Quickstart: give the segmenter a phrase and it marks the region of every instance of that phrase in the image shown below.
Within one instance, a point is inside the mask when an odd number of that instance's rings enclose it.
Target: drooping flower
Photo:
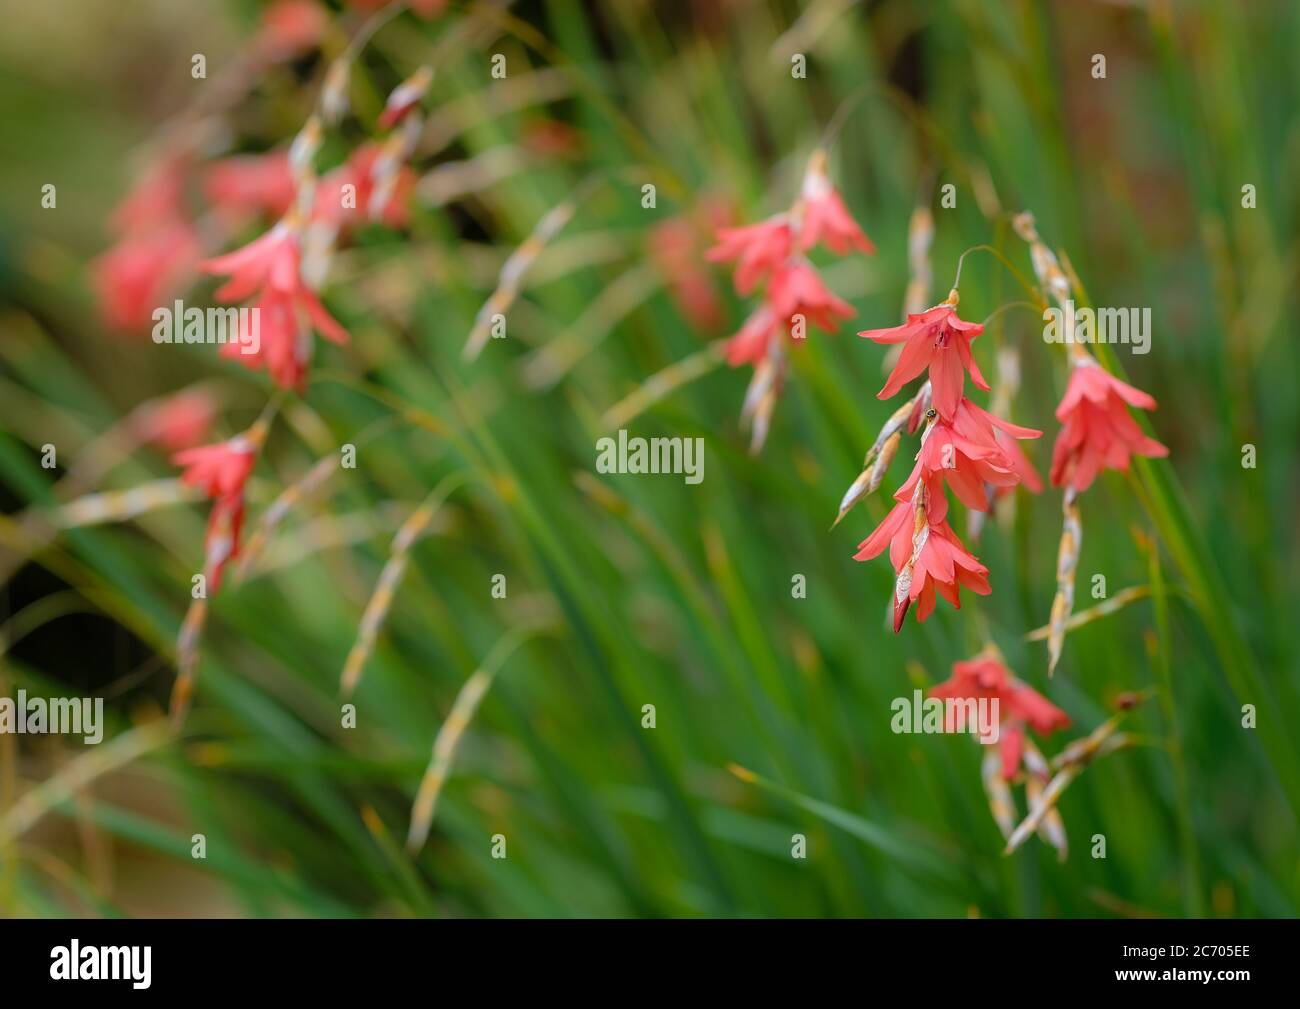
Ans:
[[[183,199],[184,165],[179,157],[169,155],[157,160],[112,213],[111,224],[118,236],[116,243],[95,261],[92,268],[93,284],[102,318],[112,329],[124,332],[145,329],[157,307],[168,303],[192,281],[201,253],[199,237],[186,212]]]
[[[123,333],[146,330],[157,307],[167,304],[188,285],[194,275],[201,251],[197,233],[188,221],[177,217],[125,235],[95,261],[92,267],[92,280],[101,316],[108,327]]]
[[[132,413],[131,429],[135,437],[143,444],[156,446],[170,453],[176,453],[199,444],[207,435],[216,416],[216,404],[211,394],[202,388],[192,388],[142,406]]]
[[[774,314],[783,324],[792,325],[795,315],[801,315],[825,331],[833,332],[836,327],[836,319],[852,318],[853,308],[836,296],[827,288],[811,265],[806,260],[797,260],[784,265],[775,271],[769,284],[768,301]]]
[[[384,225],[395,229],[405,227],[409,217],[410,200],[416,183],[415,173],[409,166],[399,164],[389,165],[380,144],[366,142],[354,150],[346,162],[322,177],[317,187],[312,212],[312,223],[325,222],[337,228],[359,227],[378,216]],[[380,178],[390,167],[395,174],[382,207],[377,200]]]
[[[714,283],[711,278],[693,263],[698,253],[699,229],[689,215],[678,215],[659,223],[649,231],[647,248],[656,265],[668,280],[670,293],[677,308],[694,326],[706,332],[714,330],[721,321],[722,309]]]
[[[293,59],[318,45],[328,23],[326,11],[314,0],[276,0],[265,9],[255,43],[272,59],[279,60]]]
[[[788,260],[793,247],[793,234],[788,215],[781,214],[752,225],[721,228],[718,232],[718,245],[706,252],[706,259],[713,262],[726,262],[737,259],[734,281],[736,292],[743,296],[752,293],[765,276],[769,275]]]
[[[996,435],[998,441],[1020,482],[1030,492],[1036,494],[1041,493],[1044,487],[1041,477],[1016,439],[999,431]],[[996,496],[1001,497],[1011,493],[1014,488],[1008,487],[998,487],[995,492]]]
[[[1062,426],[1054,447],[1050,478],[1053,486],[1069,486],[1080,492],[1088,488],[1103,468],[1127,470],[1131,456],[1162,457],[1168,454],[1167,447],[1143,434],[1125,405],[1153,411],[1157,404],[1152,397],[1110,375],[1090,355],[1080,354],[1074,358],[1066,393],[1055,413]]]
[[[301,389],[311,351],[311,333],[313,329],[332,342],[346,345],[349,335],[324,307],[315,292],[302,280],[298,227],[287,217],[255,241],[229,254],[206,261],[202,266],[207,273],[228,275],[231,279],[216,292],[217,300],[236,303],[256,294],[255,306],[260,333],[258,343],[251,344],[249,334],[240,332],[240,340],[224,344],[221,354],[238,359],[250,367],[265,367],[281,387]]]
[[[242,493],[253,468],[257,446],[245,436],[237,436],[223,442],[186,449],[175,454],[172,459],[173,463],[185,469],[180,478],[182,483],[201,488],[208,497],[215,499]]]
[[[244,494],[246,485],[253,468],[261,437],[260,433],[247,433],[220,443],[188,449],[173,456],[173,462],[186,468],[180,479],[185,484],[202,488],[203,492],[214,501],[205,538],[205,572],[211,592],[219,589],[225,564],[238,554],[240,536],[245,511]]]
[[[998,700],[999,728],[998,746],[1001,758],[1003,779],[1009,780],[1015,777],[1021,765],[1027,727],[1042,736],[1071,725],[1069,717],[1035,690],[1017,679],[997,657],[982,655],[976,659],[954,663],[952,678],[930,689],[930,696],[942,699]],[[949,709],[947,717],[955,720],[956,710]],[[946,726],[947,731],[955,731],[956,724]]]
[[[872,251],[825,175],[825,153],[819,149],[810,158],[801,193],[790,210],[750,226],[718,228],[718,244],[705,254],[710,261],[737,261],[733,281],[738,294],[747,295],[767,279],[763,302],[726,345],[727,360],[733,367],[747,363],[755,367],[742,412],[742,422],[752,426],[751,454],[760,452],[787,369],[786,355],[781,333],[786,330],[792,340],[803,340],[808,321],[827,331],[834,331],[837,320],[852,317],[852,308],[828,290],[803,252],[821,240],[840,255],[856,247]]]
[[[947,501],[942,488],[945,481],[968,508],[986,512],[989,508],[988,488],[1011,488],[1021,481],[1021,472],[1005,448],[1017,438],[1038,438],[1042,432],[1012,424],[990,414],[963,397],[950,424],[936,417],[923,437],[915,469],[896,494],[898,500],[910,500],[918,482],[924,480],[927,485],[927,500],[931,519],[937,522],[947,517]]]
[[[769,307],[765,304],[760,304],[750,315],[737,333],[730,337],[726,345],[726,360],[731,367],[747,364],[755,365],[767,356],[769,347],[773,339],[777,334],[778,320]]]
[[[890,559],[897,575],[894,602],[894,631],[898,632],[908,609],[914,601],[917,605],[917,620],[923,622],[934,609],[937,593],[960,610],[960,587],[984,596],[991,591],[987,579],[988,569],[967,551],[946,521],[929,517],[925,503],[925,489],[913,493],[913,500],[899,501],[873,533],[860,544],[854,560],[865,561],[878,556],[888,546]]]
[[[874,254],[875,247],[849,213],[841,196],[832,183],[826,171],[826,155],[819,149],[810,160],[804,178],[801,193],[802,226],[799,231],[799,248],[805,252],[822,242],[836,255],[844,256],[855,248],[866,254]]]
[[[909,314],[906,324],[886,329],[861,331],[859,335],[884,345],[903,344],[901,355],[877,398],[884,399],[892,397],[908,382],[928,370],[934,405],[944,420],[952,420],[963,394],[964,372],[969,372],[975,385],[986,392],[990,389],[972,355],[970,345],[983,331],[983,325],[962,321],[956,313],[956,291],[945,302],[920,314]]]
[[[231,227],[238,227],[247,220],[263,213],[277,219],[287,212],[294,200],[296,186],[287,151],[273,151],[258,155],[238,155],[222,159],[208,168],[204,177],[204,192],[212,206],[226,218]]]

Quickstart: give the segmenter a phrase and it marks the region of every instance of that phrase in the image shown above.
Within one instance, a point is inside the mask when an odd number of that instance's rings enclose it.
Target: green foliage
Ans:
[[[1300,776],[1297,593],[1297,346],[1290,328],[1296,263],[1300,9],[1291,3],[1110,5],[819,0],[800,13],[790,3],[662,15],[648,4],[545,4],[491,18],[486,43],[461,47],[439,67],[425,107],[463,112],[442,162],[517,142],[543,111],[580,131],[579,155],[544,158],[445,207],[418,207],[407,234],[369,228],[336,263],[324,296],[353,336],[350,348],[318,347],[307,393],[284,408],[256,472],[251,523],[282,488],[343,442],[360,442],[356,470],[340,470],[274,534],[286,562],[222,587],[203,636],[195,709],[182,737],[143,756],[84,802],[54,802],[40,835],[5,841],[0,906],[10,914],[149,912],[148,883],[92,881],[91,858],[57,831],[75,820],[246,915],[932,916],[1295,915]],[[1172,455],[1102,479],[1084,497],[1077,611],[1088,607],[1091,575],[1152,594],[1071,633],[1051,682],[1044,647],[1023,637],[1048,619],[1060,522],[1059,491],[1017,496],[1014,524],[989,523],[977,547],[995,591],[889,632],[889,565],[851,560],[911,463],[898,458],[879,493],[828,533],[840,497],[892,405],[877,401],[883,351],[853,332],[897,322],[905,283],[907,217],[929,183],[957,186],[956,209],[935,209],[934,302],[944,295],[961,251],[986,242],[1033,276],[1006,213],[1031,209],[1046,242],[1065,251],[1094,302],[1152,307],[1152,353],[1104,358],[1160,401],[1147,426]],[[157,109],[136,93],[96,98],[102,117],[19,61],[2,88],[23,110],[4,130],[32,134],[28,156],[0,158],[6,303],[0,321],[0,548],[47,570],[164,660],[118,672],[111,736],[156,713],[172,682],[175,642],[202,550],[204,506],[172,507],[35,543],[19,512],[49,507],[56,475],[38,463],[46,441],[69,461],[139,401],[202,376],[220,376],[227,435],[246,427],[270,392],[262,378],[201,349],[114,342],[96,324],[84,267],[103,246],[96,229],[122,191],[129,146],[150,134]],[[613,284],[646,264],[649,231],[709,192],[733,201],[746,222],[788,205],[805,159],[839,108],[847,110],[831,149],[831,174],[879,253],[817,262],[858,317],[798,349],[763,455],[752,459],[737,419],[748,371],[712,370],[625,424],[632,434],[705,438],[706,478],[594,474],[603,413],[655,373],[735,330],[747,307],[702,258],[727,307],[722,328],[698,331],[659,284],[643,301],[574,326]],[[1100,759],[1065,792],[1060,809],[1072,846],[1064,865],[1036,840],[1007,858],[980,785],[979,750],[967,737],[893,735],[890,700],[941,679],[989,639],[1086,734],[1122,692],[1158,690],[1126,727],[1150,744]],[[357,728],[341,728],[337,681],[397,526],[449,473],[461,476],[434,534],[418,543],[356,694]],[[538,627],[503,663],[460,743],[427,845],[413,858],[400,846],[433,741],[463,684],[506,633]],[[987,376],[999,343],[1019,345],[1025,377],[1011,417],[1047,432],[1030,454],[1045,470],[1065,368],[1031,312],[1001,313],[974,348]],[[594,169],[601,180],[538,261],[500,339],[467,364],[460,350],[506,256]],[[379,97],[413,70],[462,10],[427,23],[404,15],[379,32],[356,72]],[[254,146],[286,141],[308,112],[314,91],[286,73],[271,77],[233,118]],[[994,256],[973,254],[962,271],[962,315],[978,320],[1025,293]],[[549,71],[562,83],[546,103],[501,111],[487,69],[493,52],[507,54],[511,81]],[[0,769],[25,790],[80,754],[53,759],[0,748]],[[144,450],[112,468],[102,486],[123,489],[175,472]],[[70,677],[0,650],[0,683],[51,685]],[[33,192],[60,180],[59,211],[42,211]],[[69,864],[62,877],[30,849],[46,846]],[[553,382],[529,381],[539,362],[562,365]],[[807,79],[789,75],[794,47],[808,56]],[[193,833],[207,835],[209,858],[189,858]],[[1107,79],[1091,77],[1092,53],[1107,54]],[[791,835],[808,837],[808,858],[791,858]],[[1241,705],[1257,706],[1258,729],[1242,728]],[[643,183],[658,186],[657,208],[641,208]],[[1093,835],[1107,836],[1107,858],[1089,857]],[[507,574],[508,597],[492,598],[493,574]],[[1258,209],[1240,207],[1245,183],[1257,187]],[[791,598],[792,575],[807,577],[807,599]],[[1244,443],[1257,446],[1258,468],[1241,467]],[[508,858],[492,858],[492,835],[507,837]]]

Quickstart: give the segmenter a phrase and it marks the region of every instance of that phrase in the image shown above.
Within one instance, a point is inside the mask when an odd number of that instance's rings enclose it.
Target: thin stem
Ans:
[[[1040,311],[1046,307],[1046,303],[1042,298],[1040,292],[1032,285],[1027,280],[997,248],[987,244],[980,244],[966,249],[959,257],[956,274],[952,287],[956,291],[959,287],[961,272],[966,256],[974,252],[981,251],[988,252],[1004,266],[1015,278],[1029,295]]]
[[[1006,303],[997,308],[983,320],[982,325],[987,327],[989,323],[1002,314],[1007,311],[1014,308],[1024,308],[1034,312],[1036,316],[1040,314],[1042,310],[1038,304],[1021,300]]]

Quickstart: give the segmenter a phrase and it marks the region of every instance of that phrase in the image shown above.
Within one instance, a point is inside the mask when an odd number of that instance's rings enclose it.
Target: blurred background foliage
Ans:
[[[370,132],[384,96],[457,27],[478,18],[465,42],[443,47],[425,107],[445,140],[416,156],[419,173],[506,147],[516,170],[479,176],[447,200],[416,199],[407,229],[365,228],[337,258],[323,292],[353,343],[317,348],[307,392],[284,408],[253,479],[252,516],[339,444],[360,440],[359,462],[294,510],[253,575],[222,587],[203,639],[197,702],[181,739],[149,734],[174,678],[175,639],[201,555],[205,506],[159,507],[131,521],[34,536],[66,466],[139,402],[202,380],[220,396],[222,436],[245,428],[267,399],[267,382],[205,349],[112,336],[96,314],[88,264],[110,243],[106,220],[140,171],[140,146],[241,53],[261,16],[258,4],[4,0],[0,20],[0,473],[5,581],[0,597],[3,689],[106,696],[109,741],[0,736],[0,906],[6,914],[920,916],[1295,915],[1297,907],[1297,438],[1295,287],[1300,159],[1300,6],[1271,3],[936,1],[456,4],[429,20],[404,13],[378,32],[352,74],[353,115],[329,140],[321,162],[339,161]],[[962,249],[994,242],[1026,277],[1032,273],[1004,212],[1032,209],[1046,243],[1066,252],[1095,303],[1152,308],[1152,353],[1111,357],[1160,403],[1149,429],[1172,449],[1169,461],[1105,477],[1084,497],[1078,609],[1089,607],[1092,575],[1155,593],[1070,634],[1054,680],[1028,631],[1045,623],[1053,591],[1060,493],[1018,497],[1012,524],[991,522],[975,549],[991,570],[993,595],[888,633],[889,566],[851,560],[910,464],[898,459],[880,495],[828,533],[839,499],[892,405],[878,402],[882,351],[852,334],[899,320],[911,208],[953,183],[958,205],[936,211],[934,302],[943,297]],[[789,205],[806,158],[839,108],[847,111],[831,150],[832,175],[879,253],[818,263],[859,316],[799,349],[763,455],[751,459],[736,418],[748,373],[714,369],[626,423],[632,434],[705,438],[706,478],[594,475],[603,413],[653,374],[735,330],[745,315],[724,271],[702,262],[713,207],[750,222]],[[991,637],[1020,676],[1069,712],[1080,735],[1104,721],[1121,691],[1157,690],[1129,725],[1147,744],[1091,766],[1060,803],[1073,848],[1063,865],[1038,841],[1005,858],[979,782],[979,749],[967,738],[891,734],[891,699],[940,680]],[[357,693],[358,728],[340,728],[337,679],[398,523],[446,477],[459,483],[412,560]],[[263,151],[288,142],[310,110],[328,59],[314,52],[269,71],[225,117],[224,150]],[[460,348],[508,253],[593,170],[598,181],[535,265],[502,339],[465,365]],[[987,375],[999,342],[1020,345],[1025,381],[1010,416],[1048,432],[1030,452],[1044,470],[1065,370],[1031,313],[1008,311],[975,347]],[[500,667],[459,748],[428,844],[414,859],[401,850],[416,785],[458,690],[495,649]],[[699,271],[721,301],[715,320],[684,314],[653,251],[657,226],[689,221]],[[993,256],[972,255],[962,276],[963,316],[979,320],[1024,292]],[[165,457],[141,448],[111,466],[98,486],[119,490],[175,474]],[[332,57],[364,13],[332,3],[324,51]],[[209,82],[189,77],[194,52],[207,55]],[[488,76],[493,53],[507,56],[507,80]],[[40,468],[44,443],[57,445],[60,468]],[[1259,730],[1241,728],[1244,703],[1257,704]],[[809,858],[791,859],[792,834],[807,835]],[[57,184],[57,210],[40,208],[43,184]],[[508,859],[491,858],[491,835],[506,835]],[[790,76],[794,52],[807,54],[807,79]],[[207,860],[189,857],[195,833],[207,836]],[[507,575],[507,599],[490,596],[493,574]],[[657,728],[641,728],[642,705],[656,705]],[[187,298],[209,304],[205,280]]]

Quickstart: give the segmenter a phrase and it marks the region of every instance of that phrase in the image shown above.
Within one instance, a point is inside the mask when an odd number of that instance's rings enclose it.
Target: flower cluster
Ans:
[[[896,576],[893,610],[894,632],[899,631],[910,605],[917,603],[917,620],[924,621],[934,609],[937,594],[960,609],[960,589],[989,594],[988,570],[965,548],[947,521],[948,505],[945,482],[967,508],[986,511],[991,507],[989,488],[1010,488],[1021,482],[1028,471],[1022,452],[1008,453],[1009,440],[1040,437],[1041,432],[1011,424],[981,409],[963,394],[966,373],[981,390],[989,389],[972,355],[971,344],[982,332],[984,326],[959,319],[956,308],[959,299],[955,289],[946,301],[920,314],[910,314],[902,326],[859,333],[880,344],[902,346],[896,363],[878,397],[884,399],[896,394],[905,384],[927,372],[927,381],[915,399],[918,408],[928,398],[932,405],[924,413],[927,423],[912,473],[895,494],[896,504],[879,527],[860,545],[855,560],[870,560],[888,548]],[[908,429],[916,430],[915,410]]]
[[[201,167],[200,156],[220,134],[213,118],[179,117],[161,151],[113,216],[118,241],[97,261],[94,273],[102,314],[112,329],[143,330],[159,307],[180,294],[200,272],[227,277],[214,296],[219,303],[251,303],[252,312],[239,314],[241,327],[257,326],[257,336],[241,330],[219,353],[266,372],[280,388],[303,390],[315,333],[339,345],[348,342],[348,333],[324,306],[317,292],[341,234],[371,220],[393,228],[405,226],[416,177],[409,163],[424,128],[418,107],[432,79],[432,68],[423,67],[392,91],[378,119],[379,137],[358,145],[344,163],[318,179],[313,164],[322,139],[323,119],[332,123],[346,106],[347,61],[341,59],[326,80],[319,106],[287,150],[235,155]],[[195,448],[212,424],[215,405],[208,393],[195,391],[140,408],[130,426],[136,440],[168,449],[185,485],[199,487],[213,503],[206,528],[204,570],[209,591],[218,590],[226,564],[238,554],[245,513],[245,488],[269,426],[272,410],[240,436]],[[320,44],[328,23],[324,10],[307,0],[278,0],[267,9],[243,70],[247,88],[268,65],[292,59]],[[274,222],[264,233],[234,251],[204,259],[204,246],[224,243],[261,218]],[[442,8],[435,0],[411,6],[428,17]],[[203,620],[200,613],[189,627],[188,650]],[[201,196],[207,212],[194,212]]]
[[[741,417],[752,424],[751,452],[760,451],[786,374],[784,335],[795,341],[805,339],[809,321],[827,332],[834,332],[838,321],[852,317],[852,308],[827,288],[805,254],[820,243],[841,257],[855,250],[870,254],[875,248],[851,216],[827,174],[825,152],[818,149],[809,160],[799,196],[792,208],[753,225],[718,229],[718,244],[705,255],[714,262],[735,262],[734,283],[737,293],[747,297],[766,281],[763,299],[726,346],[726,359],[733,368],[749,363],[754,369]]]
[[[342,228],[360,216],[399,227],[405,220],[405,201],[413,185],[413,174],[405,163],[418,137],[421,121],[413,112],[432,76],[425,70],[395,89],[380,120],[381,127],[398,127],[385,141],[361,145],[344,165],[317,182],[309,167],[320,138],[315,119],[307,124],[287,156],[268,156],[264,162],[244,163],[209,179],[209,191],[223,196],[230,214],[252,207],[271,209],[289,199],[282,218],[267,232],[239,250],[204,261],[203,271],[231,278],[216,293],[217,301],[240,302],[252,297],[261,329],[256,351],[249,352],[245,337],[225,345],[221,353],[254,368],[264,367],[280,387],[302,389],[311,355],[313,331],[336,344],[347,344],[348,334],[323,306],[313,287],[323,276],[328,258]]]
[[[1068,328],[1064,340],[1070,351],[1070,369],[1066,392],[1055,413],[1062,426],[1054,448],[1050,477],[1053,485],[1064,488],[1062,503],[1063,523],[1057,558],[1057,589],[1051,606],[1047,638],[1049,675],[1053,673],[1060,659],[1074,598],[1074,579],[1082,543],[1082,518],[1077,499],[1103,469],[1126,470],[1132,456],[1166,457],[1168,448],[1143,434],[1126,407],[1155,410],[1155,399],[1109,374],[1075,339]],[[1074,315],[1071,299],[1077,285],[1066,274],[1057,258],[1038,235],[1032,214],[1023,211],[1012,218],[1013,229],[1029,246],[1031,263],[1040,285],[1062,311],[1068,327],[1072,327]]]
[[[998,655],[985,654],[968,661],[959,661],[953,665],[950,679],[931,688],[930,697],[959,700],[974,699],[997,700],[999,717],[998,745],[1000,760],[1000,772],[1004,780],[1010,781],[1020,773],[1025,751],[1027,727],[1042,736],[1071,725],[1069,717],[1035,690],[1014,677]],[[946,724],[945,731],[957,731],[956,724]],[[957,709],[949,707],[948,718],[954,718]]]

